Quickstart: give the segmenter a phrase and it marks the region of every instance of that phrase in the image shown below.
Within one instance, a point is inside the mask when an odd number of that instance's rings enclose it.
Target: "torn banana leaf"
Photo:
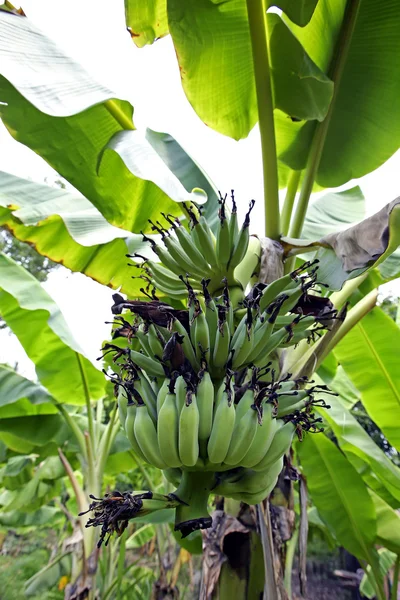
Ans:
[[[340,289],[345,281],[355,277],[366,271],[383,263],[400,246],[400,197],[388,204],[375,214],[361,222],[337,233],[331,233],[315,241],[282,237],[285,257],[306,252],[315,251],[320,263],[318,274],[318,279],[334,290]]]

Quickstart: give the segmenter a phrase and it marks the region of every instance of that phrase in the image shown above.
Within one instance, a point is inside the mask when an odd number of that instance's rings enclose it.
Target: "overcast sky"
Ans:
[[[236,142],[211,130],[200,121],[187,101],[181,88],[178,68],[173,47],[169,37],[159,41],[152,46],[139,49],[135,48],[125,28],[123,0],[57,0],[25,0],[22,5],[28,17],[97,78],[115,92],[117,97],[129,100],[134,106],[135,127],[149,127],[172,134],[207,172],[221,190],[235,189],[237,199],[245,207],[251,198],[259,199],[252,220],[252,229],[263,233],[261,160],[258,131],[254,129],[246,140]],[[104,321],[110,319],[111,291],[79,274],[71,274],[63,267],[50,275],[45,287],[61,307],[75,335],[90,358],[94,359],[107,332]],[[1,170],[40,182],[54,180],[55,174],[45,162],[28,149],[14,141],[0,124],[0,142]],[[347,183],[345,188],[351,187],[356,183],[360,185],[367,200],[367,211],[371,214],[399,195],[400,152],[398,152],[381,168],[360,180]],[[34,377],[33,368],[26,359],[16,340],[9,338],[5,332],[0,332],[0,361],[19,362],[21,372]],[[82,294],[96,294],[97,310],[84,315],[79,312],[77,299]]]

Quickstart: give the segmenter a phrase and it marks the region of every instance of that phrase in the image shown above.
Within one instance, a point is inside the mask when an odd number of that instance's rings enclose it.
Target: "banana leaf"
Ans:
[[[74,338],[59,308],[36,279],[12,260],[0,253],[0,314],[18,338],[29,357],[34,363],[39,381],[57,402],[72,404],[84,404],[87,398],[96,400],[103,396],[106,382],[104,376],[84,355],[82,350]],[[83,298],[82,310],[87,310],[87,304]]]
[[[398,424],[400,423],[400,374],[398,366],[398,358],[400,351],[400,331],[394,321],[379,308],[375,308],[361,320],[343,339],[334,349],[334,354],[355,386],[361,393],[362,402],[367,412],[371,418],[381,430],[392,446],[400,450],[400,432]]]

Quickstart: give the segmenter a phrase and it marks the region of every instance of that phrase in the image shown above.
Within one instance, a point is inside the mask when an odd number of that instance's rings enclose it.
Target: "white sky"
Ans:
[[[146,127],[170,133],[206,171],[222,191],[234,189],[236,197],[244,208],[252,197],[258,200],[252,219],[253,232],[263,233],[261,157],[257,127],[253,130],[247,139],[237,142],[214,132],[202,123],[186,100],[180,84],[179,71],[171,41],[168,37],[140,50],[135,48],[125,28],[123,0],[57,0],[24,0],[22,5],[29,18],[86,68],[96,78],[115,92],[117,97],[129,100],[134,106],[135,127]],[[111,291],[80,274],[72,274],[63,267],[49,275],[45,288],[59,304],[70,326],[89,358],[94,359],[108,329],[103,323],[110,318]],[[0,124],[0,169],[39,182],[54,179],[54,171],[38,156],[12,139]],[[400,152],[396,153],[384,166],[358,181],[349,182],[344,188],[352,187],[356,183],[360,185],[366,197],[368,214],[372,214],[399,195]],[[15,339],[0,331],[0,362],[19,363],[20,373],[34,377],[33,367]],[[96,296],[97,307],[82,315],[78,306],[79,297],[84,293]]]

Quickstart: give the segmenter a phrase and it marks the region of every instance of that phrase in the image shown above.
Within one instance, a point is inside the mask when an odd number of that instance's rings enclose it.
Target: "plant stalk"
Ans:
[[[246,0],[252,48],[254,73],[257,98],[263,169],[264,190],[265,226],[265,236],[278,241],[280,234],[279,190],[274,119],[274,109],[272,83],[270,69],[267,24],[267,7],[266,0]]]
[[[330,106],[324,120],[316,126],[308,158],[304,179],[294,217],[290,230],[290,237],[299,238],[301,233],[314,183],[321,159],[331,119],[335,106],[342,77],[344,70],[361,0],[349,0],[342,24],[342,28],[338,40],[334,57],[328,74],[334,83],[334,90]]]
[[[88,423],[89,433],[91,443],[93,451],[96,452],[96,438],[95,431],[93,414],[91,404],[90,392],[89,385],[86,374],[84,366],[81,357],[78,353],[77,356],[78,364],[83,386],[85,401],[87,412]]]
[[[366,272],[350,280],[346,281],[341,290],[332,294],[330,298],[336,309],[340,309],[344,305],[347,300],[359,287],[368,276],[368,270]]]
[[[85,440],[84,436],[82,432],[76,423],[68,412],[63,405],[59,404],[57,408],[61,414],[74,435],[76,439],[79,446],[81,452],[85,460],[87,461],[87,454]]]
[[[293,563],[299,535],[299,531],[297,527],[286,546],[285,575],[284,576],[284,584],[289,600],[292,600],[292,577]]]
[[[281,228],[283,236],[287,236],[289,231],[291,218],[298,187],[302,171],[291,171],[288,181],[287,190],[281,215]]]
[[[398,554],[396,560],[394,567],[393,576],[392,588],[391,593],[391,600],[397,600],[398,596],[398,587],[400,572],[400,554]]]
[[[378,290],[374,289],[355,305],[348,313],[344,321],[335,335],[318,358],[316,370],[329,353],[343,338],[359,321],[375,307],[378,295]]]
[[[180,484],[174,494],[179,500],[185,503],[179,505],[176,509],[176,515],[175,524],[176,526],[184,522],[198,519],[209,518],[208,507],[208,499],[212,488],[215,483],[215,476],[214,472],[190,471],[183,470]]]

